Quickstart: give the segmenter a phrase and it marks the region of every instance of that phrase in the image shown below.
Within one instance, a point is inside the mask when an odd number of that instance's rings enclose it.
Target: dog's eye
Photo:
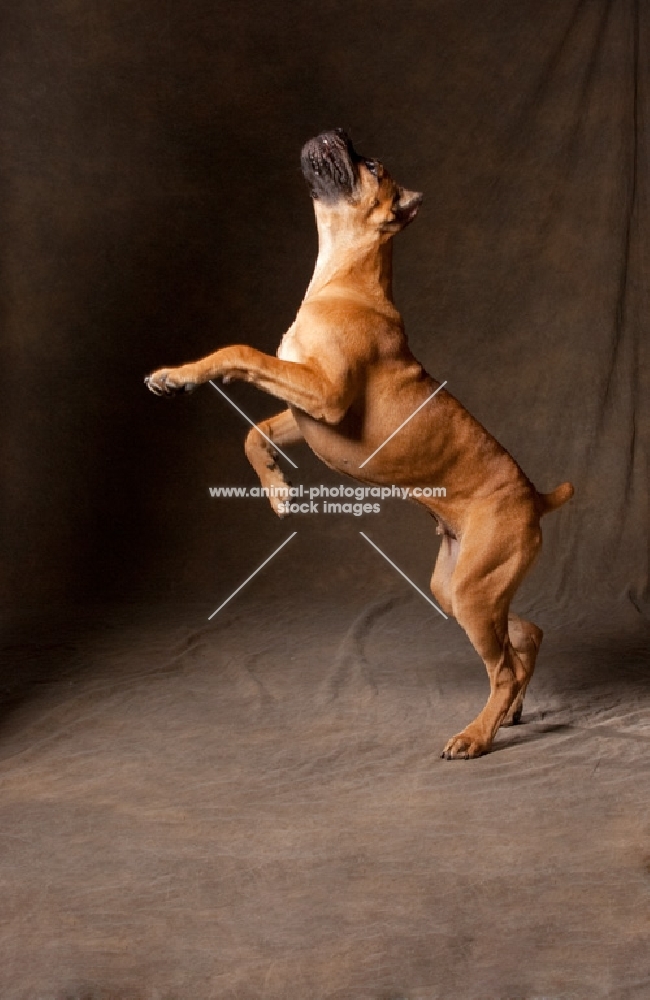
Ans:
[[[378,176],[377,164],[376,161],[370,160],[364,160],[366,167],[374,177]]]

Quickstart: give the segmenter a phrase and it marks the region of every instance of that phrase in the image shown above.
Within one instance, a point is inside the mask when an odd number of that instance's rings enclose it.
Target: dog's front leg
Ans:
[[[290,485],[284,476],[277,460],[278,454],[273,445],[283,446],[293,444],[303,440],[303,436],[290,409],[261,422],[248,433],[245,445],[246,455],[258,476],[262,487],[268,491],[267,495],[271,506],[278,516],[283,517],[287,514],[285,504],[288,497]]]
[[[298,408],[316,419],[334,425],[342,419],[350,402],[351,392],[346,379],[340,380],[343,384],[335,384],[313,365],[284,361],[245,345],[237,345],[221,349],[199,361],[174,368],[159,369],[145,379],[148,388],[157,395],[169,395],[191,391],[198,385],[219,377],[225,381],[244,380]]]

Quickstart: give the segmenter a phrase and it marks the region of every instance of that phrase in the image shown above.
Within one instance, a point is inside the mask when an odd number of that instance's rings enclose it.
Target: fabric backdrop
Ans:
[[[104,594],[201,594],[227,587],[237,571],[272,550],[287,531],[262,504],[211,501],[208,486],[255,483],[241,450],[246,425],[209,386],[190,399],[160,402],[144,391],[141,377],[155,367],[191,360],[221,345],[242,341],[272,352],[298,307],[313,265],[316,245],[311,206],[298,169],[301,142],[325,127],[345,126],[362,152],[382,158],[402,184],[425,191],[425,203],[415,224],[396,240],[396,293],[415,354],[508,447],[541,491],[570,478],[577,488],[573,504],[545,522],[548,548],[538,571],[538,589],[629,593],[638,604],[647,581],[648,249],[647,11],[638,3],[616,0],[547,3],[468,2],[352,3],[148,3],[26,3],[4,9],[2,121],[4,156],[2,304],[6,370],[3,417],[6,594],[19,605]],[[429,539],[431,524],[396,507],[370,523],[403,550],[414,531]],[[254,419],[278,410],[278,403],[245,386],[229,391]],[[355,530],[355,518],[345,523],[299,525],[327,548],[333,536]],[[299,481],[321,482],[320,467],[304,456]],[[421,557],[413,572],[427,573],[434,553],[432,536]],[[369,575],[376,560],[358,552]]]

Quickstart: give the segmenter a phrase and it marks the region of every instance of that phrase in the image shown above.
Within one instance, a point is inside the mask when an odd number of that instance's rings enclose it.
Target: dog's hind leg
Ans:
[[[430,583],[430,590],[444,612],[448,615],[453,615],[451,584],[452,576],[456,566],[459,550],[459,542],[455,537],[443,532],[443,535]]]
[[[453,613],[484,662],[490,682],[490,695],[482,711],[463,731],[447,742],[442,755],[448,759],[475,757],[489,751],[495,734],[530,678],[533,660],[529,646],[514,619],[512,639],[509,633],[509,605],[513,595],[531,564],[541,544],[541,534],[533,519],[524,515],[514,523],[512,519],[501,521],[489,517],[490,511],[485,511],[466,525],[451,583],[451,593]]]
[[[534,672],[535,664],[543,636],[542,630],[536,625],[510,612],[508,618],[508,632],[510,641],[526,670],[525,680],[514,701],[502,725],[511,725],[518,724],[521,720],[524,698],[526,690]]]
[[[279,509],[288,496],[289,484],[285,478],[277,462],[278,454],[274,447],[275,443],[280,447],[293,444],[304,439],[290,408],[276,415],[261,422],[248,433],[245,443],[246,456],[260,479],[261,486],[268,489],[268,497],[273,509],[280,517],[285,516]]]

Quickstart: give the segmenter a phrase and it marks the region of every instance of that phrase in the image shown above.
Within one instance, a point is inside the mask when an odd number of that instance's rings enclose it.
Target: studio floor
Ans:
[[[476,714],[486,697],[487,680],[462,631],[399,586],[371,604],[298,601],[244,592],[209,623],[203,605],[94,608],[49,622],[47,630],[16,633],[5,649],[11,667],[0,735],[1,997],[5,1000],[426,1000],[639,1000],[650,996],[650,683],[647,624],[630,603],[588,610],[560,622],[540,615],[546,638],[520,726],[500,731],[493,753],[476,761],[443,761],[438,755],[446,740]]]

